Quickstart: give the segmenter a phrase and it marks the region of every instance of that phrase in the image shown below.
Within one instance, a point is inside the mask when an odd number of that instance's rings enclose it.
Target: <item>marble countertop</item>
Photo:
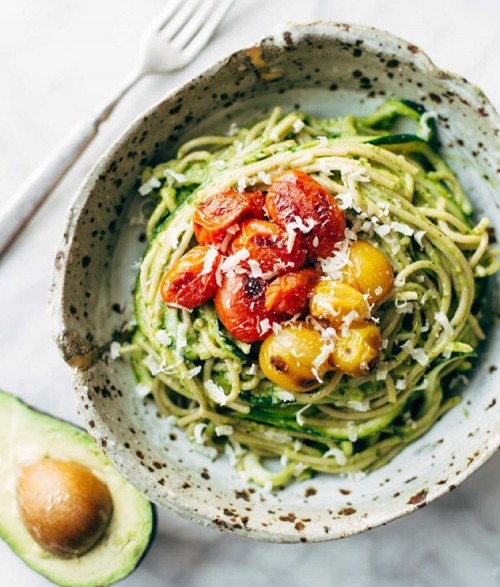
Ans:
[[[480,86],[500,109],[499,43],[500,3],[496,0],[399,0],[315,0],[237,0],[215,38],[193,65],[179,73],[145,79],[121,104],[96,141],[78,163],[6,258],[0,261],[0,387],[13,392],[36,407],[77,422],[70,373],[50,339],[46,303],[54,252],[61,235],[63,219],[76,187],[100,154],[133,118],[172,88],[234,49],[255,39],[283,20],[306,21],[320,18],[373,25],[395,33],[423,47],[441,67],[458,72]],[[196,526],[164,511],[159,512],[159,533],[152,549],[138,570],[123,582],[124,586],[208,587],[237,584],[241,587],[273,585],[279,587],[350,585],[358,587],[491,587],[500,585],[500,509],[498,505],[500,481],[500,456],[495,456],[459,488],[420,511],[383,527],[342,541],[312,545],[271,545],[257,543]],[[87,0],[81,3],[64,0],[4,0],[0,5],[0,60],[3,78],[0,87],[0,205],[6,202],[22,181],[79,120],[88,116],[109,96],[127,74],[137,54],[141,31],[166,0]],[[27,567],[0,541],[0,584],[12,587],[40,587],[50,584]]]

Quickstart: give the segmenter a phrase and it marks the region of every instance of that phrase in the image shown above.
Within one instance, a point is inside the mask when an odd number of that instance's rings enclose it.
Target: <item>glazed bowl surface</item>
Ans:
[[[323,541],[355,534],[411,512],[457,486],[498,449],[500,437],[500,406],[495,398],[500,384],[496,362],[500,356],[500,332],[497,327],[500,285],[498,275],[490,281],[491,324],[476,367],[463,391],[463,403],[445,415],[432,429],[383,468],[366,476],[319,476],[271,494],[244,482],[224,457],[213,462],[195,451],[182,432],[171,428],[169,420],[160,418],[152,400],[139,398],[134,390],[137,381],[127,360],[111,360],[108,351],[114,336],[133,316],[133,293],[138,263],[146,246],[143,226],[135,223],[141,203],[136,181],[144,165],[166,159],[180,143],[195,135],[226,131],[231,123],[245,124],[276,105],[321,116],[368,112],[391,96],[420,102],[437,115],[442,151],[472,200],[477,217],[487,216],[498,233],[500,229],[500,118],[481,91],[460,77],[437,69],[419,48],[385,32],[356,25],[318,22],[306,25],[286,25],[252,47],[237,52],[177,90],[133,123],[95,166],[81,188],[70,211],[62,245],[56,257],[51,304],[54,337],[65,360],[73,368],[79,412],[86,427],[125,477],[152,501],[194,521],[256,539],[279,542]]]

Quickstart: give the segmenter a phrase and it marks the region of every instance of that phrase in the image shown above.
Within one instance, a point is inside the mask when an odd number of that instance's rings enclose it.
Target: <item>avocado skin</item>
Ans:
[[[71,559],[56,557],[42,550],[29,535],[18,513],[14,491],[9,491],[0,485],[0,509],[5,508],[13,514],[0,517],[0,536],[15,553],[31,568],[61,587],[104,587],[124,578],[134,571],[147,555],[154,540],[157,524],[156,508],[122,477],[88,434],[79,427],[30,406],[15,396],[0,390],[0,452],[3,462],[7,462],[9,456],[15,457],[17,449],[25,457],[36,443],[33,456],[34,462],[46,456],[78,461],[97,472],[110,489],[115,507],[109,528],[97,545],[82,556]],[[0,474],[5,478],[6,472],[0,463]],[[120,548],[120,536],[126,543],[124,549]],[[32,438],[25,443],[23,434]],[[10,471],[10,476],[15,475],[16,471]],[[42,445],[45,436],[47,446]],[[57,441],[52,447],[51,440]]]

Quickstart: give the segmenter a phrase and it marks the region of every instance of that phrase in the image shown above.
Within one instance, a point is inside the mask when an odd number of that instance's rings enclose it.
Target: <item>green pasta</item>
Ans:
[[[175,417],[177,426],[185,430],[197,449],[213,458],[224,452],[245,477],[269,489],[318,473],[369,472],[383,465],[430,428],[443,413],[461,401],[454,385],[472,366],[478,343],[484,336],[480,323],[485,279],[499,268],[488,246],[487,218],[472,224],[472,208],[457,179],[437,151],[435,118],[414,102],[390,100],[369,116],[320,119],[296,111],[283,115],[279,107],[249,128],[234,128],[224,136],[201,136],[182,145],[175,159],[144,170],[141,193],[156,205],[146,227],[150,243],[142,261],[135,294],[137,327],[130,345],[121,349],[130,355],[142,394],[152,394],[162,415]],[[265,189],[277,172],[297,168],[312,176],[336,198],[347,217],[350,239],[363,238],[384,252],[395,271],[395,288],[374,313],[382,332],[383,346],[377,367],[367,376],[354,378],[333,371],[315,391],[294,393],[279,388],[262,375],[256,357],[257,342],[251,345],[234,340],[218,321],[212,301],[190,312],[164,305],[159,290],[164,272],[194,244],[192,218],[195,207],[210,195],[232,187]],[[395,133],[404,122],[411,131]],[[280,459],[280,466],[269,465],[268,459]]]

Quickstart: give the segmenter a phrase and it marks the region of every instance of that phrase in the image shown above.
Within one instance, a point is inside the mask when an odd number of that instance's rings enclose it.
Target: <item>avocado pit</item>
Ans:
[[[111,519],[113,508],[113,503],[108,487],[85,466],[73,461],[63,461],[48,458],[24,467],[20,471],[16,491],[16,499],[21,518],[26,528],[35,541],[45,550],[55,556],[62,557],[75,557],[83,555],[94,547],[103,535]]]

